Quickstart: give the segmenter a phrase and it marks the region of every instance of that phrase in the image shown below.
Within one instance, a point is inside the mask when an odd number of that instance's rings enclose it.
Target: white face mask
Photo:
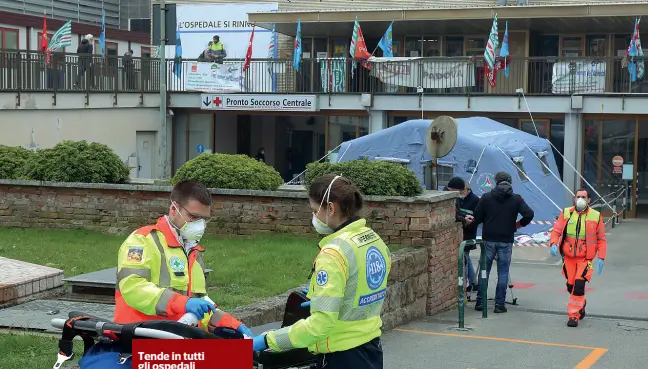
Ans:
[[[177,206],[174,204],[172,205],[177,209],[178,213],[185,221],[185,224],[179,230],[180,238],[181,236],[184,241],[189,242],[193,241],[196,243],[201,239],[204,234],[206,227],[206,223],[204,219],[200,219],[192,222],[186,221]]]
[[[336,176],[331,182],[328,187],[325,193],[317,213],[313,213],[312,224],[316,230],[319,234],[326,235],[331,234],[335,231],[328,225],[328,207],[331,189],[333,182],[341,176]],[[318,219],[317,215],[321,210],[325,200],[327,205],[326,210],[326,223]]]
[[[587,207],[588,205],[586,200],[581,198],[578,198],[576,202],[576,209],[580,212],[584,211]]]

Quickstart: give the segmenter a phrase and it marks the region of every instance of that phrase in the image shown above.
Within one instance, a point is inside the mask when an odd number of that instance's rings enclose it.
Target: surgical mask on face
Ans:
[[[580,212],[584,211],[587,207],[588,205],[586,200],[582,198],[578,198],[576,202],[576,209]]]
[[[317,213],[313,213],[312,224],[316,230],[319,234],[326,235],[331,234],[335,231],[328,225],[328,207],[331,189],[333,182],[341,176],[336,176],[331,182],[328,187],[325,193]],[[321,221],[317,218],[317,214],[321,211],[325,200],[327,205],[326,212],[326,223]]]
[[[185,219],[185,224],[179,229],[179,233],[183,240],[187,242],[195,241],[197,243],[202,237],[206,228],[206,223],[204,219],[200,219],[192,222],[187,221],[182,214],[177,206],[174,203],[174,206],[184,221]]]

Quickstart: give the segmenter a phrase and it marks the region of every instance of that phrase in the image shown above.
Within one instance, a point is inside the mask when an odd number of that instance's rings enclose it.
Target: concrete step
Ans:
[[[0,306],[4,306],[17,304],[35,297],[55,291],[63,285],[63,278],[64,274],[63,270],[53,268],[30,263],[18,260],[0,257],[0,269],[2,272],[0,275]]]

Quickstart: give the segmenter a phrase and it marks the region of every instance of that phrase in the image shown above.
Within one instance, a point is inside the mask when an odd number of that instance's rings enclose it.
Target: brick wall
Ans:
[[[116,234],[128,234],[137,228],[151,223],[168,211],[170,187],[139,185],[112,185],[0,180],[0,227],[51,228],[77,228]],[[431,314],[450,307],[456,303],[457,251],[461,238],[461,228],[454,220],[454,193],[431,191],[416,198],[367,196],[363,214],[372,228],[389,244],[400,244],[416,246],[427,251],[428,287],[426,310]],[[314,232],[311,222],[312,212],[304,192],[278,192],[214,189],[212,193],[215,201],[213,208],[214,219],[207,228],[207,234],[234,234],[241,235],[277,232],[300,234]]]

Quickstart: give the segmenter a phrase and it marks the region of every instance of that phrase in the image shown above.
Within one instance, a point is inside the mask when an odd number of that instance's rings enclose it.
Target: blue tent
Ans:
[[[474,193],[480,196],[494,187],[494,175],[500,171],[508,172],[513,178],[513,189],[515,193],[520,194],[535,212],[534,221],[553,221],[560,211],[552,202],[561,209],[569,204],[563,185],[556,177],[559,173],[550,144],[547,140],[510,127],[491,119],[483,117],[458,118],[458,138],[456,144],[448,155],[438,159],[437,164],[448,167],[453,173],[446,180],[453,176],[462,177],[471,187]],[[336,161],[343,162],[365,157],[372,161],[377,157],[385,157],[409,160],[407,167],[415,173],[425,189],[424,168],[430,162],[431,157],[426,148],[425,139],[432,120],[420,120],[408,121],[386,129],[343,143],[339,149]],[[519,234],[531,234],[548,230],[552,226],[545,224],[532,224],[520,230]],[[447,183],[439,183],[439,189],[443,188]]]

